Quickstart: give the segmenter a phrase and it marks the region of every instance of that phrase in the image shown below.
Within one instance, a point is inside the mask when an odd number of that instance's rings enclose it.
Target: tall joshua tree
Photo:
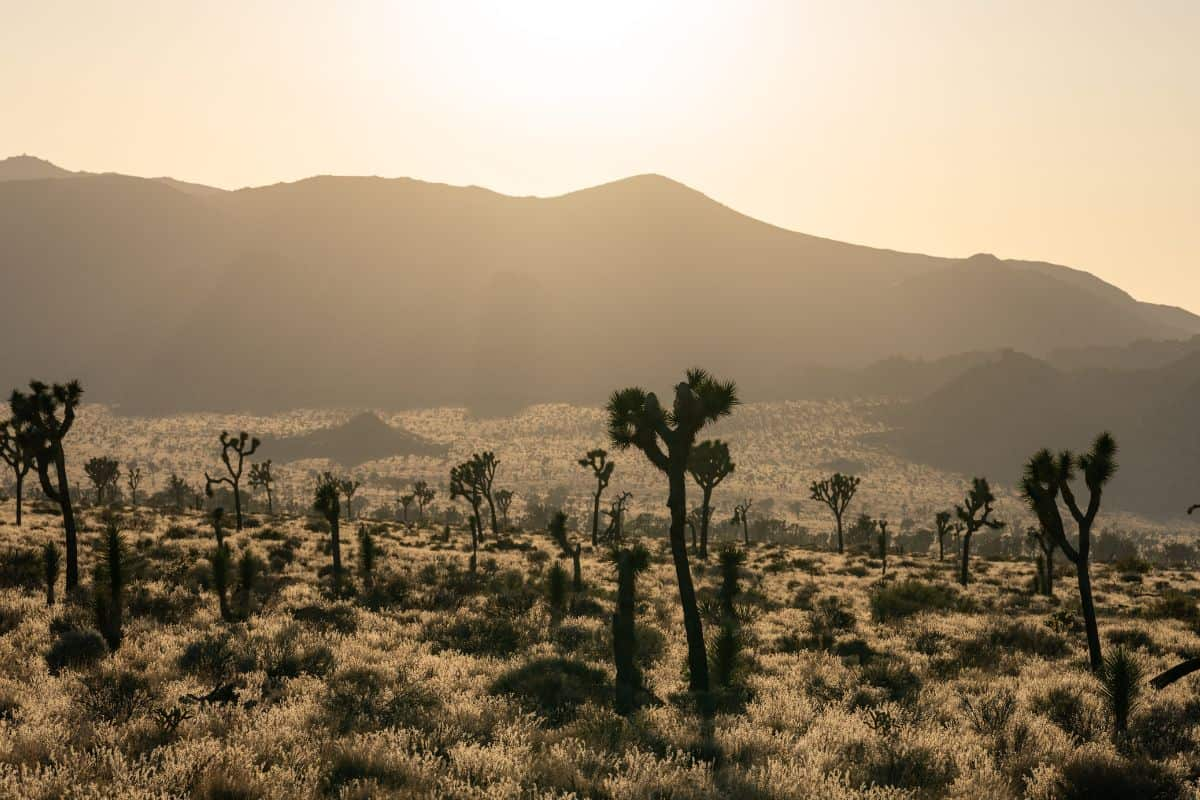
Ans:
[[[699,557],[706,560],[708,556],[708,534],[711,515],[711,498],[713,490],[729,475],[735,471],[735,466],[730,457],[728,445],[720,440],[705,440],[694,446],[689,457],[688,472],[702,492],[699,521]]]
[[[334,595],[340,595],[342,588],[342,564],[340,546],[340,502],[341,484],[331,473],[326,472],[319,479],[314,494],[313,508],[325,519],[330,528]]]
[[[261,443],[257,437],[251,438],[244,430],[236,437],[231,437],[227,432],[222,431],[219,438],[222,449],[221,457],[229,475],[213,478],[205,471],[206,486],[205,491],[207,496],[213,497],[213,485],[224,483],[230,486],[234,497],[235,515],[235,527],[240,532],[243,527],[243,520],[240,490],[240,483],[243,473],[245,459],[256,452]]]
[[[1109,433],[1105,432],[1096,437],[1090,451],[1077,457],[1066,450],[1056,456],[1044,448],[1027,461],[1021,483],[1022,493],[1044,529],[1075,567],[1088,644],[1090,666],[1094,673],[1104,668],[1090,578],[1090,554],[1091,532],[1100,508],[1103,490],[1117,470],[1117,444]],[[1078,527],[1077,545],[1067,541],[1062,515],[1058,505],[1060,498]],[[1090,497],[1085,508],[1080,508],[1071,485],[1079,469]]]
[[[820,481],[813,482],[810,487],[811,499],[822,502],[830,508],[835,518],[837,538],[837,550],[839,554],[844,552],[843,522],[846,509],[856,493],[861,479],[855,476],[845,475],[836,472],[833,476]]]
[[[599,522],[601,497],[608,485],[615,467],[614,462],[608,460],[608,452],[603,449],[597,448],[588,451],[583,458],[578,460],[578,464],[582,467],[591,469],[597,483],[593,498],[592,523],[592,546],[597,547],[599,536]]]
[[[120,473],[120,465],[116,459],[105,457],[93,457],[86,462],[84,469],[86,475],[92,482],[96,491],[96,502],[98,506],[103,505],[105,491],[111,486],[115,486]]]
[[[493,487],[497,468],[500,462],[491,450],[473,454],[471,460],[475,467],[479,489],[483,499],[487,502],[489,509],[492,534],[497,535],[499,531]]]
[[[137,464],[131,463],[127,465],[126,476],[126,484],[130,492],[130,504],[133,508],[137,506],[137,492],[143,480],[143,472]]]
[[[753,502],[751,499],[745,499],[734,506],[734,512],[729,525],[736,526],[740,524],[742,529],[744,540],[744,544],[749,544],[748,524],[748,514]]]
[[[468,501],[472,509],[470,520],[472,541],[472,552],[470,560],[470,568],[473,573],[477,566],[478,542],[482,525],[480,511],[483,500],[482,484],[484,480],[478,463],[474,458],[450,469],[449,492],[451,499],[463,498]]]
[[[962,504],[956,506],[956,516],[963,526],[962,553],[960,583],[965,587],[969,580],[969,563],[970,543],[972,535],[978,531],[986,528],[995,530],[1003,528],[1006,523],[991,518],[995,498],[985,478],[976,477]]]
[[[935,530],[938,544],[939,562],[944,561],[944,547],[945,539],[953,530],[951,522],[952,514],[948,511],[938,511],[935,517]]]
[[[688,650],[689,689],[702,699],[701,709],[707,713],[710,684],[704,634],[689,563],[685,533],[687,508],[686,489],[687,463],[698,433],[704,426],[732,413],[739,401],[735,383],[718,381],[703,369],[689,369],[685,380],[675,387],[674,400],[670,409],[664,409],[655,394],[634,386],[613,393],[607,405],[609,439],[621,451],[636,446],[656,468],[667,475],[669,487],[667,504],[671,514],[669,539],[679,590]]]
[[[412,487],[418,508],[418,513],[420,521],[424,523],[426,509],[436,496],[436,490],[423,480],[419,480],[414,483]]]
[[[19,528],[22,524],[23,483],[33,464],[32,452],[28,450],[22,437],[18,436],[12,421],[5,421],[0,424],[0,457],[10,468],[14,472],[15,488],[15,500],[16,504],[15,521]]]
[[[78,381],[50,386],[41,382],[30,382],[30,390],[27,394],[14,390],[10,398],[12,421],[17,435],[33,458],[43,492],[50,499],[59,504],[63,518],[66,557],[65,588],[68,594],[76,589],[79,580],[77,530],[66,469],[63,440],[71,429],[83,390]],[[52,467],[55,474],[53,483],[49,474]]]
[[[249,476],[249,483],[252,489],[261,490],[266,494],[268,506],[268,515],[273,517],[273,498],[275,480],[272,474],[272,460],[268,460],[251,465]]]

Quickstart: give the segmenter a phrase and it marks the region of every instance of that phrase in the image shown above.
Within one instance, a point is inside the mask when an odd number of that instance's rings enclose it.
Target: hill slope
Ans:
[[[0,385],[14,385],[34,376],[80,376],[94,399],[119,403],[127,412],[343,405],[397,407],[467,402],[481,410],[505,410],[532,400],[600,401],[617,384],[669,382],[685,364],[700,363],[739,380],[749,398],[784,398],[798,393],[805,365],[859,365],[892,355],[934,359],[963,351],[1013,347],[1040,354],[1052,349],[1121,346],[1135,339],[1176,339],[1200,333],[1200,319],[1186,312],[1145,304],[1087,274],[1052,265],[991,258],[949,259],[867,248],[794,233],[753,220],[665,177],[641,176],[553,198],[524,198],[404,179],[318,177],[294,183],[227,192],[165,180],[73,173],[51,179],[0,181],[0,241],[4,241],[4,277],[19,302],[1,321]]]

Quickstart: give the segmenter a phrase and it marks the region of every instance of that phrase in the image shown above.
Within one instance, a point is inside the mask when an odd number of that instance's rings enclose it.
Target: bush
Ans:
[[[354,633],[357,629],[357,619],[354,607],[346,602],[332,605],[311,605],[298,608],[291,612],[292,618],[298,622],[313,626],[320,630],[325,631],[331,629],[344,634]]]
[[[69,629],[60,632],[45,656],[49,669],[53,675],[65,668],[80,669],[94,665],[108,654],[108,648],[101,634],[93,629]]]
[[[469,655],[506,657],[525,647],[525,636],[512,619],[505,615],[461,613],[432,620],[424,629],[423,638],[434,644],[436,649],[452,649]]]
[[[870,592],[870,603],[873,617],[876,621],[883,622],[902,619],[923,612],[946,612],[958,610],[969,610],[969,604],[956,589],[947,585],[926,583],[911,578],[902,581],[878,587]]]
[[[28,590],[37,590],[43,588],[43,566],[40,551],[11,548],[0,555],[0,589],[9,588],[16,588]]]
[[[140,673],[122,669],[106,669],[86,677],[83,681],[86,691],[80,700],[93,718],[109,722],[124,723],[134,717],[147,713],[154,698],[149,681]]]
[[[1144,759],[1127,760],[1108,752],[1090,748],[1078,750],[1063,766],[1061,777],[1056,788],[1062,800],[1129,800],[1134,797],[1149,800],[1173,800],[1184,797],[1184,787],[1163,766]]]
[[[606,673],[581,662],[559,658],[547,658],[537,660],[503,674],[489,687],[492,695],[512,695],[523,707],[542,716],[553,726],[559,726],[574,719],[579,709],[586,704],[604,705],[612,699],[612,690],[607,681]]]
[[[324,701],[326,720],[333,731],[343,735],[350,732],[411,725],[430,709],[436,706],[436,700],[430,693],[402,674],[396,675],[380,666],[358,666],[339,670],[327,680],[327,694]]]
[[[255,661],[252,654],[247,653],[243,643],[236,642],[230,634],[222,632],[205,635],[188,643],[176,664],[184,672],[202,677],[211,683],[219,683],[236,673],[247,672],[255,668]]]
[[[1067,687],[1059,686],[1051,689],[1047,692],[1034,698],[1031,704],[1031,711],[1045,717],[1068,734],[1078,743],[1086,742],[1095,739],[1102,726],[1102,722],[1085,702],[1081,692]]]
[[[996,664],[1002,654],[1016,652],[1048,659],[1060,658],[1068,651],[1066,638],[1045,627],[1019,620],[1004,622],[994,622],[983,632],[960,643],[958,647],[960,659],[967,666],[984,667]]]
[[[1200,609],[1195,598],[1184,592],[1174,589],[1167,589],[1160,598],[1149,610],[1149,617],[1164,619],[1174,619],[1192,623],[1200,622]]]

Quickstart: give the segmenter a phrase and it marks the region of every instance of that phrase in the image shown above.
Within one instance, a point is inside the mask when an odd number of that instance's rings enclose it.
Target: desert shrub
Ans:
[[[858,637],[854,637],[837,641],[832,648],[833,653],[843,659],[854,658],[860,665],[866,663],[874,657],[875,652],[866,640]]]
[[[537,713],[555,727],[571,721],[582,706],[589,703],[601,705],[611,702],[612,692],[605,672],[578,661],[559,658],[539,659],[502,674],[490,687],[492,695],[508,695],[513,697],[526,709]]]
[[[817,645],[823,648],[830,648],[837,636],[855,629],[857,621],[849,605],[836,596],[827,595],[815,603],[809,617],[811,631]]]
[[[268,680],[273,684],[305,674],[322,677],[333,669],[336,660],[331,649],[318,640],[304,635],[296,625],[289,625],[268,636],[256,638],[253,643],[256,664],[267,676]]]
[[[17,588],[27,590],[37,590],[43,587],[43,568],[40,550],[11,548],[0,554],[0,589],[9,588]]]
[[[196,783],[191,794],[193,800],[260,800],[267,796],[260,783],[259,777],[243,767],[232,764],[215,764],[202,773]]]
[[[899,703],[904,703],[914,699],[919,692],[922,684],[920,677],[905,661],[892,657],[874,659],[861,668],[861,678],[864,684],[883,690],[888,700]]]
[[[993,622],[980,633],[959,643],[957,648],[960,661],[967,666],[984,667],[996,665],[1001,654],[1020,653],[1050,659],[1059,658],[1068,651],[1067,639],[1047,628],[1021,620]]]
[[[23,620],[25,615],[23,610],[18,606],[6,606],[0,606],[0,636],[8,633],[17,628]]]
[[[298,622],[311,626],[323,631],[333,630],[345,634],[354,633],[357,629],[357,619],[354,607],[347,603],[337,603],[329,605],[323,605],[315,604],[293,609],[291,613],[292,618]]]
[[[455,650],[469,655],[506,657],[526,646],[526,636],[511,617],[496,614],[460,612],[435,619],[424,627],[423,638],[434,645],[436,649]]]
[[[1150,634],[1141,628],[1130,627],[1108,631],[1106,637],[1111,644],[1135,650],[1144,650],[1150,653],[1157,653],[1159,650]]]
[[[958,610],[969,610],[968,601],[960,596],[958,590],[948,585],[927,583],[912,578],[877,587],[870,592],[870,603],[873,617],[876,621],[883,622],[902,619],[923,612],[946,612]]]
[[[130,670],[113,668],[100,670],[83,678],[85,690],[81,697],[81,703],[93,718],[109,722],[124,723],[134,717],[148,713],[154,696],[150,683],[141,673]]]
[[[1063,800],[1129,800],[1134,797],[1149,800],[1174,800],[1185,796],[1184,786],[1163,766],[1144,759],[1129,760],[1098,748],[1082,748],[1075,752],[1061,768],[1062,773],[1056,787],[1058,795]]]
[[[328,763],[325,784],[332,794],[349,785],[370,784],[363,789],[398,789],[409,784],[411,777],[395,754],[377,746],[340,742],[333,745],[327,757]],[[367,797],[371,794],[354,795],[350,797],[358,796]]]
[[[243,643],[237,641],[228,632],[205,634],[187,644],[177,660],[177,666],[186,673],[201,677],[212,683],[220,683],[233,674],[251,671],[255,666],[254,655],[248,652]]]
[[[1133,555],[1120,558],[1113,562],[1113,568],[1119,573],[1144,575],[1150,572],[1152,568],[1150,562],[1139,556]]]
[[[327,692],[323,702],[324,719],[331,730],[343,735],[350,732],[413,725],[425,713],[436,706],[436,698],[417,682],[409,680],[407,675],[376,666],[357,666],[338,670],[326,680]]]
[[[305,529],[310,532],[320,534],[326,534],[330,533],[330,528],[328,523],[323,519],[316,517],[310,517],[305,524]]]
[[[201,538],[202,535],[196,527],[177,524],[173,524],[166,529],[162,535],[162,538],[170,540]]]
[[[1091,707],[1087,704],[1081,691],[1076,689],[1064,686],[1056,686],[1034,697],[1031,702],[1031,711],[1046,718],[1070,735],[1079,743],[1094,740],[1101,729],[1102,722]]]
[[[100,633],[93,629],[82,629],[70,628],[59,633],[45,656],[47,664],[53,675],[64,669],[82,669],[96,664],[108,654],[108,647]]]
[[[126,607],[131,617],[149,617],[162,624],[179,624],[190,618],[200,604],[200,599],[198,595],[178,587],[165,591],[153,588],[144,583],[139,583],[129,591]]]
[[[791,603],[792,607],[808,611],[813,609],[813,602],[820,589],[819,585],[814,581],[810,580],[800,584],[795,590]]]
[[[1200,622],[1200,608],[1195,597],[1176,589],[1167,589],[1162,595],[1149,609],[1148,615],[1154,618],[1179,620],[1192,623]]]
[[[1168,699],[1149,706],[1142,712],[1133,716],[1129,729],[1130,738],[1140,752],[1155,760],[1164,760],[1180,753],[1191,752],[1196,748],[1196,736],[1200,721],[1200,697],[1193,696],[1184,700]]]
[[[278,573],[283,571],[296,560],[295,548],[291,547],[289,542],[282,544],[274,544],[269,547],[267,551],[268,564],[272,572]]]

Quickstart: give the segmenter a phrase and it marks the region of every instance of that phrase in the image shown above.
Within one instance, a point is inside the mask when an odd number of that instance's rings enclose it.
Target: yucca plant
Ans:
[[[649,568],[650,554],[643,545],[637,543],[630,547],[624,548],[615,547],[610,553],[609,558],[616,569],[618,582],[616,611],[612,619],[613,648],[616,673],[614,708],[618,714],[626,715],[631,713],[638,707],[643,693],[641,675],[636,662],[637,645],[635,632],[636,590],[636,577]]]
[[[96,567],[93,584],[95,611],[97,627],[105,639],[110,651],[117,651],[123,639],[123,606],[125,582],[125,556],[124,543],[115,520],[108,519],[103,540],[104,558]]]
[[[549,534],[559,548],[562,556],[571,558],[573,567],[573,591],[577,593],[584,591],[581,569],[581,543],[577,542],[573,544],[568,540],[566,532],[567,516],[563,511],[559,510],[553,515],[549,527]]]
[[[377,548],[374,538],[366,524],[360,524],[357,531],[358,551],[357,557],[360,579],[365,587],[370,587],[373,583],[377,554]]]
[[[746,560],[746,553],[732,544],[721,548],[718,558],[719,571],[721,582],[718,591],[718,601],[720,617],[717,635],[710,646],[709,656],[714,678],[718,686],[729,688],[733,685],[745,644],[740,621],[735,604],[736,599],[741,593],[741,569]]]
[[[557,621],[565,609],[568,590],[567,586],[568,580],[566,570],[556,561],[551,566],[547,573],[546,586],[547,601],[552,613],[553,618]]]
[[[237,597],[240,617],[244,620],[250,616],[253,606],[254,592],[265,568],[264,561],[247,548],[242,553],[237,563],[238,583]]]
[[[340,542],[340,495],[342,488],[341,483],[331,473],[327,472],[319,478],[314,494],[313,507],[329,524],[332,561],[332,573],[333,591],[335,595],[341,595],[343,582]]]
[[[228,593],[230,582],[232,563],[232,555],[228,545],[223,542],[216,546],[210,558],[213,586],[218,598],[220,616],[225,622],[233,621],[233,616],[228,601]]]
[[[719,381],[702,369],[690,369],[686,374],[686,380],[675,387],[674,400],[670,409],[663,408],[655,394],[636,386],[613,392],[607,404],[609,440],[619,449],[637,448],[658,469],[667,475],[669,488],[668,501],[671,517],[669,539],[679,592],[688,650],[689,688],[701,702],[701,710],[706,713],[710,710],[707,698],[710,686],[703,628],[689,563],[685,530],[687,510],[686,483],[688,460],[699,431],[705,426],[731,414],[739,402],[735,383]]]
[[[43,545],[42,552],[47,606],[53,606],[55,602],[55,594],[56,584],[59,576],[61,560],[61,552],[56,544],[52,542],[47,542]]]
[[[1141,663],[1133,653],[1121,646],[1112,650],[1103,660],[1101,669],[1096,673],[1101,685],[1101,690],[1113,723],[1113,739],[1119,742],[1127,733],[1129,717],[1140,705],[1143,686],[1144,671]]]

